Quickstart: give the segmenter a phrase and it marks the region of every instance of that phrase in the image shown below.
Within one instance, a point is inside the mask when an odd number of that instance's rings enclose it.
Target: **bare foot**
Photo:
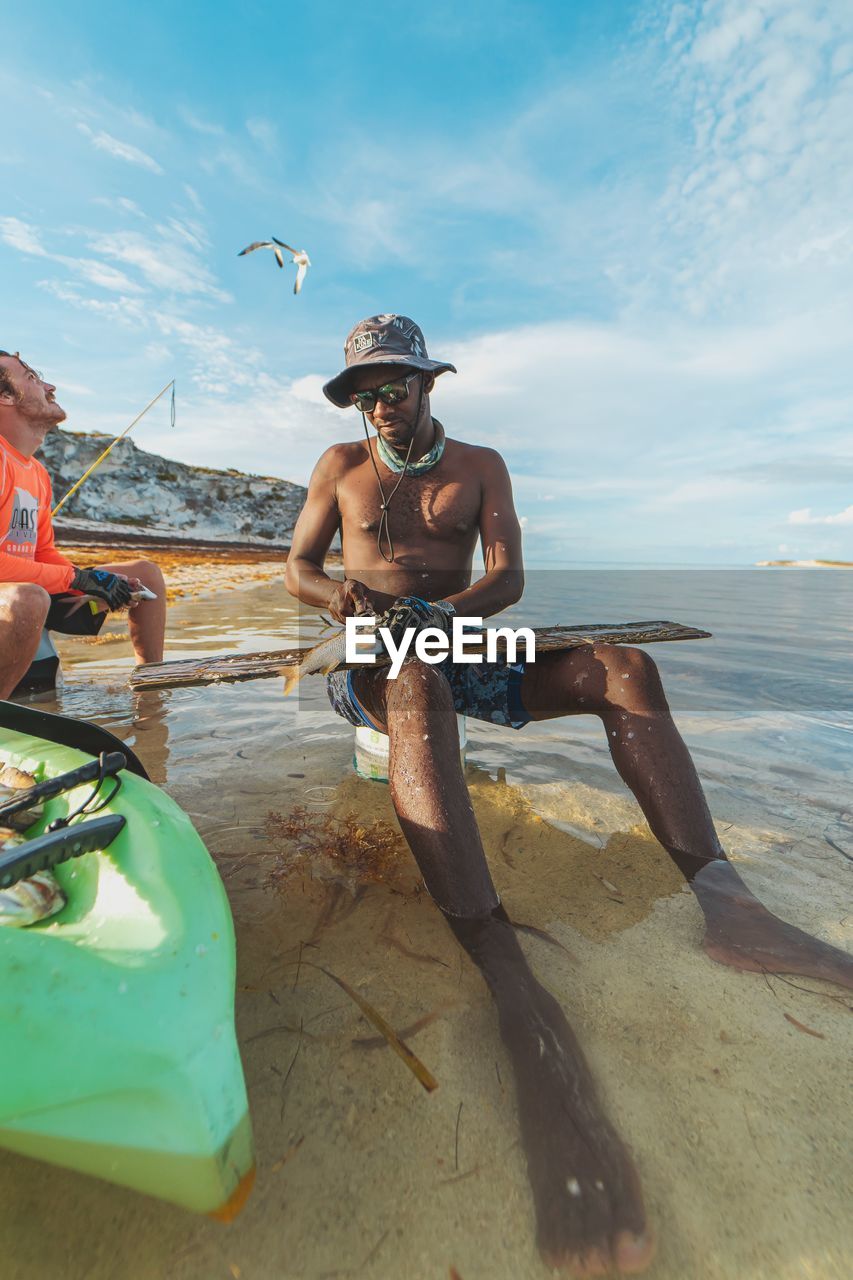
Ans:
[[[498,1006],[502,1038],[512,1059],[521,1129],[537,1222],[537,1244],[546,1261],[568,1275],[579,1277],[638,1273],[650,1265],[655,1245],[646,1223],[639,1178],[626,1148],[603,1112],[589,1067],[557,1001],[534,980],[510,926],[493,917],[486,921],[448,920],[460,941],[481,969]]]
[[[626,1148],[602,1110],[592,1076],[578,1044],[557,1002],[533,980],[529,982],[523,1005],[501,1013],[501,1032],[513,1061],[521,1127],[537,1221],[537,1244],[546,1261],[575,1277],[640,1273],[651,1263],[655,1245],[647,1226],[638,1176]]]
[[[853,956],[813,937],[776,917],[758,902],[728,862],[720,861],[711,864],[694,879],[692,886],[706,918],[705,951],[716,962],[746,971],[792,974],[823,980],[853,990]]]

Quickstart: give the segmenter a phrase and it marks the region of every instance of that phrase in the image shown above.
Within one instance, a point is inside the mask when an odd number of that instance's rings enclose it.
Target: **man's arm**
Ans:
[[[57,594],[69,589],[74,573],[74,566],[70,564],[43,564],[24,556],[17,556],[0,551],[0,583],[33,583],[42,587],[51,594]]]
[[[297,599],[316,608],[328,610],[336,621],[342,622],[347,617],[362,612],[374,612],[367,588],[355,580],[338,581],[329,577],[323,570],[326,555],[341,521],[337,498],[337,484],[341,469],[342,451],[340,446],[333,446],[324,453],[318,462],[310,479],[307,498],[296,524],[286,568],[285,586]]]
[[[55,549],[50,512],[50,487],[46,472],[41,475],[36,466],[34,476],[38,489],[38,523],[36,531],[36,543],[33,557],[0,551],[0,582],[13,583],[33,583],[54,594],[68,590],[74,573],[74,566]],[[0,527],[8,527],[13,507],[14,479],[7,475],[4,457],[0,456],[3,466],[3,483],[0,495]]]
[[[41,564],[60,565],[73,570],[73,563],[56,548],[51,510],[53,503],[52,489],[46,471],[41,478],[39,509],[35,560]]]
[[[505,463],[496,451],[484,448],[479,451],[482,457],[482,491],[480,515],[480,534],[486,575],[464,591],[448,597],[460,616],[488,617],[498,613],[521,598],[524,586],[524,578],[520,526],[514,505],[511,482]]]

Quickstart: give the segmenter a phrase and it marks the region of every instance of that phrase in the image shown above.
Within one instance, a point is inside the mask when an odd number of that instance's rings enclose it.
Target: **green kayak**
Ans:
[[[217,869],[186,814],[146,777],[130,751],[92,726],[42,714],[0,703],[0,759],[45,781],[85,764],[104,749],[100,736],[132,757],[117,793],[97,815],[121,814],[127,821],[105,851],[89,852],[54,868],[68,902],[59,914],[25,929],[0,927],[0,1147],[109,1180],[194,1210],[227,1219],[240,1209],[252,1185],[254,1161],[245,1085],[234,1029],[235,939],[229,906]],[[25,835],[39,835],[52,820],[77,810],[93,789],[89,782],[45,802],[43,816]],[[83,741],[89,752],[50,740]],[[113,790],[109,779],[101,795]]]

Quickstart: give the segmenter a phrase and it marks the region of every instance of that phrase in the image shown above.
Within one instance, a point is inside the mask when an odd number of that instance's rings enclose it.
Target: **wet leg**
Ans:
[[[590,1069],[558,1002],[533,978],[506,915],[500,907],[488,917],[477,920],[447,919],[454,934],[481,970],[497,1005],[501,1035],[512,1062],[522,1135],[537,1218],[537,1243],[546,1260],[567,1274],[580,1277],[643,1271],[654,1254],[654,1240],[646,1225],[639,1180],[628,1151],[603,1111]]]
[[[440,674],[418,662],[406,665],[395,682],[377,673],[359,673],[354,683],[360,700],[377,723],[389,730],[391,796],[402,828],[430,892],[444,912],[452,931],[482,972],[497,1005],[501,1035],[513,1065],[521,1129],[536,1212],[538,1245],[548,1261],[574,1276],[641,1271],[651,1259],[653,1244],[646,1225],[638,1178],[629,1155],[602,1109],[589,1067],[557,1001],[534,979],[494,890],[461,769],[454,711],[448,686]]]
[[[462,770],[455,713],[448,683],[437,669],[417,661],[406,662],[395,680],[386,679],[384,672],[358,672],[353,681],[356,693],[370,715],[390,736],[389,778],[391,798],[402,829],[433,899],[448,914],[469,917],[482,916],[498,905],[499,899],[493,884]]]
[[[687,879],[706,918],[705,950],[716,961],[742,969],[788,973],[821,978],[853,988],[853,958],[780,920],[760,904],[728,861],[721,847],[693,761],[673,721],[655,663],[641,650],[601,644],[558,654],[546,654],[525,674],[521,696],[532,719],[548,719],[558,715],[597,714],[603,722],[611,755],[618,772],[637,799],[651,829]]]
[[[163,657],[166,616],[166,588],[162,573],[155,563],[144,559],[131,562],[101,566],[108,571],[121,574],[131,579],[137,579],[156,595],[156,600],[142,601],[128,609],[128,630],[138,663],[159,662]]]
[[[8,698],[26,673],[37,652],[50,601],[47,591],[34,583],[0,584],[0,697]]]

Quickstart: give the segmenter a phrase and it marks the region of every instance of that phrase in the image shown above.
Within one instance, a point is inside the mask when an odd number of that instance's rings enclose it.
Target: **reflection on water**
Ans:
[[[353,731],[330,712],[321,680],[306,680],[298,699],[283,699],[280,680],[135,694],[125,685],[132,659],[126,643],[92,646],[61,640],[66,683],[44,708],[95,720],[123,737],[192,817],[220,866],[235,916],[239,963],[237,1014],[259,1151],[259,1185],[242,1218],[228,1231],[107,1186],[0,1154],[4,1258],[25,1258],[13,1275],[229,1277],[416,1276],[543,1277],[548,1273],[535,1252],[532,1207],[518,1138],[510,1072],[482,982],[431,905],[407,856],[390,883],[335,884],[310,868],[271,887],[288,846],[269,834],[267,815],[301,808],[323,820],[393,823],[387,788],[353,775]],[[828,996],[716,967],[699,951],[700,916],[616,775],[598,722],[576,719],[513,733],[469,720],[468,781],[498,887],[512,915],[546,933],[523,938],[531,963],[565,1008],[589,1053],[612,1114],[635,1152],[660,1250],[650,1275],[668,1280],[847,1276],[853,1263],[853,1240],[844,1190],[850,1183],[850,1153],[839,1140],[849,1059],[849,1012]],[[775,910],[829,940],[851,948],[849,894],[853,845],[850,756],[853,705],[848,666],[853,607],[843,574],[789,572],[532,574],[524,604],[508,616],[531,623],[670,618],[714,631],[714,641],[654,647],[675,716],[697,760],[724,843],[751,885]],[[322,634],[323,622],[303,619],[283,589],[266,586],[178,604],[171,612],[168,651],[175,656],[281,648]],[[440,1081],[428,1098],[318,964],[345,978],[397,1028],[410,1027],[412,1047]],[[27,1210],[36,1201],[54,1206],[56,1231],[46,1236]],[[804,1035],[784,1013],[823,1036]]]

